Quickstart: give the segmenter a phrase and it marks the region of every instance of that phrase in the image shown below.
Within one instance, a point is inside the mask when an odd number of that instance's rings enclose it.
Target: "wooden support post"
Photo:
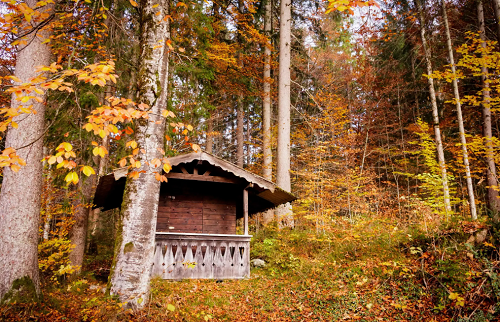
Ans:
[[[245,188],[243,191],[243,198],[244,216],[244,235],[248,235],[248,190]]]
[[[243,193],[243,202],[244,222],[244,235],[248,235],[248,192],[247,188],[252,188],[254,184],[250,183],[247,187],[244,188]]]

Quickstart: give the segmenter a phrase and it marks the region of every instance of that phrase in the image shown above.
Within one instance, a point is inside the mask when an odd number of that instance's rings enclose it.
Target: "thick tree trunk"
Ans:
[[[291,81],[290,77],[291,43],[291,0],[282,0],[280,14],[280,41],[279,64],[279,89],[278,120],[277,157],[277,185],[287,191],[291,191],[290,168],[290,87]],[[280,225],[287,226],[293,226],[293,216],[291,204],[288,203],[277,208],[277,218]]]
[[[482,105],[483,121],[484,123],[483,134],[485,138],[486,148],[487,177],[488,187],[488,201],[490,209],[494,214],[493,217],[495,221],[499,221],[500,203],[498,190],[498,183],[496,173],[496,167],[494,159],[494,152],[492,138],[492,132],[490,102],[491,99],[490,94],[490,88],[487,80],[488,68],[482,65],[481,70],[482,92],[483,98]],[[477,11],[480,37],[482,41],[482,46],[486,48],[486,38],[483,5],[482,0],[477,0]]]
[[[265,24],[264,28],[268,41],[264,49],[265,56],[264,71],[264,77],[263,90],[264,92],[263,101],[263,177],[272,182],[272,160],[271,137],[271,60],[271,38],[270,40],[272,23],[272,5],[271,0],[266,0],[265,9]],[[263,223],[266,224],[274,219],[274,211],[266,211],[263,215]]]
[[[433,79],[432,77],[428,77],[429,93],[431,101],[433,118],[433,123],[438,159],[439,165],[441,173],[443,188],[445,212],[448,217],[451,213],[451,207],[448,183],[443,147],[439,123],[439,118]],[[432,75],[431,51],[427,44],[425,34],[425,21],[422,8],[420,4],[419,0],[414,0],[418,8],[420,20],[420,32],[424,50],[427,69],[427,74]]]
[[[149,105],[151,113],[148,120],[141,120],[137,122],[136,139],[138,147],[146,151],[137,157],[141,164],[139,171],[146,171],[137,179],[127,179],[121,213],[121,226],[117,233],[115,253],[110,280],[110,293],[119,296],[121,302],[127,302],[127,307],[135,309],[142,308],[147,302],[149,294],[149,281],[153,257],[158,203],[159,199],[160,182],[155,179],[155,171],[162,171],[158,169],[152,169],[145,163],[151,159],[163,157],[158,150],[163,148],[163,138],[165,126],[165,121],[161,116],[161,110],[166,107],[169,56],[165,48],[165,42],[170,36],[168,19],[164,19],[168,14],[169,0],[142,0],[140,5],[142,14],[140,47],[141,51],[138,76],[139,91],[138,96],[138,102]]]
[[[456,78],[453,78],[453,88],[454,96],[456,103],[457,115],[457,119],[459,127],[460,137],[462,148],[463,160],[466,172],[466,180],[471,216],[473,220],[477,220],[477,214],[472,180],[470,170],[465,132],[463,121],[460,99],[460,97],[457,80]],[[441,0],[447,43],[448,54],[453,75],[457,74],[456,73],[456,67],[454,61],[454,57],[453,50],[450,33],[445,0]]]
[[[3,180],[0,196],[0,302],[10,300],[15,294],[14,289],[36,296],[39,291],[39,281],[37,255],[38,234],[42,184],[42,160],[44,125],[45,102],[40,103],[34,99],[22,104],[17,100],[15,94],[12,97],[12,107],[16,108],[20,105],[27,107],[31,105],[37,114],[23,114],[14,118],[19,128],[9,127],[4,146],[16,149],[18,155],[27,162],[18,172],[14,172],[9,168],[3,168]],[[16,61],[15,74],[22,82],[27,82],[32,78],[37,76],[36,67],[42,65],[50,65],[50,46],[41,43],[49,37],[49,31],[37,31],[26,36],[27,45],[18,52]],[[53,13],[53,5],[38,8],[33,10]],[[31,8],[37,8],[36,0],[27,0],[23,2]]]
[[[71,243],[74,247],[69,256],[69,259],[72,266],[77,266],[78,268],[76,271],[77,275],[81,271],[85,250],[87,235],[90,208],[88,206],[92,198],[92,194],[93,178],[89,177],[84,180],[80,181],[80,184],[78,196],[76,197],[74,218],[75,222],[72,227],[70,237]]]

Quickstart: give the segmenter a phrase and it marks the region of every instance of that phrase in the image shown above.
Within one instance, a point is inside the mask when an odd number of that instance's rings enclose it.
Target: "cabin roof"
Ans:
[[[248,189],[251,193],[249,201],[249,213],[252,214],[274,208],[282,204],[293,201],[297,199],[293,194],[282,189],[272,182],[209,153],[202,151],[167,158],[173,170],[166,175],[170,179],[187,179],[195,176],[182,174],[180,169],[191,165],[200,164],[214,168],[212,172],[219,176],[215,177],[206,176],[205,178],[219,178],[220,182],[224,182],[242,185],[252,184],[252,187]],[[106,210],[120,207],[126,180],[127,168],[114,169],[113,173],[101,177],[95,194],[94,201],[95,208],[102,208]]]

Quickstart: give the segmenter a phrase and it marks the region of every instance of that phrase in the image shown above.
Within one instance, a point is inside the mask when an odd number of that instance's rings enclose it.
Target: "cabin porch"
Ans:
[[[207,234],[185,233],[156,232],[156,245],[151,275],[160,277],[164,279],[181,279],[192,278],[215,279],[241,279],[250,276],[250,242],[251,236],[244,235]]]

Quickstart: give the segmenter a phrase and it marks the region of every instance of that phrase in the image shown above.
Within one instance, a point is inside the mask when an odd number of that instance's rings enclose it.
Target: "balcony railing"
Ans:
[[[226,235],[204,234],[166,233],[156,232],[156,245],[153,265],[152,270],[152,276],[158,276],[164,279],[240,279],[250,276],[250,242],[251,236],[247,235]]]

